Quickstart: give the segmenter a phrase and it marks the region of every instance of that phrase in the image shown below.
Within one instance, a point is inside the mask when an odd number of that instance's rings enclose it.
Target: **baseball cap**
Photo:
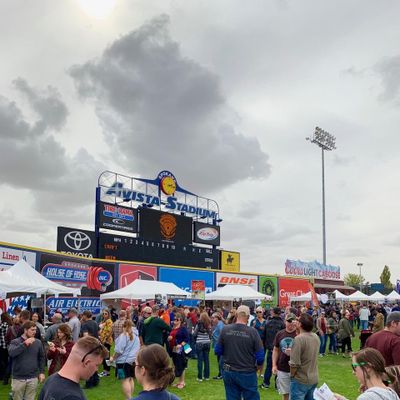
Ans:
[[[250,315],[250,311],[249,307],[245,305],[242,305],[237,308],[237,313],[243,313],[248,316]]]
[[[291,322],[295,320],[296,320],[296,316],[292,313],[290,313],[286,315],[285,319],[287,322]]]
[[[386,325],[388,325],[392,322],[400,322],[400,311],[393,311],[387,316]]]

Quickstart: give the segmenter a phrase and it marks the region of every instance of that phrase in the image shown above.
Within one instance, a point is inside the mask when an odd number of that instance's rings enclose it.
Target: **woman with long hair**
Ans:
[[[197,359],[198,375],[197,379],[200,383],[204,379],[209,381],[210,373],[210,369],[209,356],[211,341],[211,321],[207,313],[208,312],[201,312],[199,320],[194,330],[195,344],[196,342]],[[204,365],[204,372],[203,369],[203,363]]]
[[[107,308],[102,311],[102,316],[101,321],[99,325],[100,330],[99,333],[99,338],[102,344],[106,347],[109,352],[113,343],[113,339],[112,330],[113,324],[110,312]],[[110,367],[103,359],[103,371],[98,375],[101,377],[110,376]]]
[[[178,379],[178,383],[174,385],[179,389],[183,389],[185,386],[185,369],[187,366],[187,360],[186,355],[184,350],[184,346],[189,342],[189,334],[187,329],[183,324],[184,319],[183,315],[178,313],[175,317],[173,324],[173,328],[168,337],[169,346],[172,353],[172,359],[174,364],[175,370],[175,375]]]
[[[161,346],[157,344],[152,344],[147,346],[143,346],[137,354],[135,368],[135,375],[138,382],[143,387],[143,391],[136,397],[131,400],[180,400],[177,396],[171,393],[166,390],[167,386],[172,383],[175,377],[174,375],[174,371],[170,364],[170,359],[165,349]]]
[[[35,322],[37,328],[40,332],[42,342],[44,340],[45,332],[44,326],[43,325],[43,321],[39,314],[36,312],[32,314],[31,320],[34,322]]]
[[[114,355],[110,357],[110,361],[116,361],[116,371],[117,377],[121,382],[123,393],[126,399],[131,399],[134,389],[135,365],[136,356],[140,348],[140,343],[137,330],[133,326],[132,319],[124,320],[122,333],[116,338],[115,344]]]
[[[65,363],[71,351],[74,344],[72,340],[72,332],[70,326],[67,324],[62,324],[58,326],[55,342],[49,342],[49,348],[47,352],[47,358],[52,361],[48,369],[49,375],[59,371]]]
[[[357,352],[352,354],[352,366],[353,372],[360,384],[360,389],[361,393],[356,400],[399,400],[399,398],[395,391],[389,385],[395,385],[397,380],[395,375],[385,368],[385,361],[380,352],[372,348],[365,348]],[[339,395],[335,395],[339,400],[344,398]]]

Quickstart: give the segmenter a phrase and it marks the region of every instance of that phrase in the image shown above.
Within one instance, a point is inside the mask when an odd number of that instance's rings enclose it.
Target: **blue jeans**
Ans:
[[[229,371],[223,370],[223,377],[225,389],[226,396],[226,400],[241,400],[243,397],[243,400],[259,400],[260,396],[258,390],[257,380],[257,376],[256,372],[247,372]]]
[[[321,354],[325,354],[326,350],[327,336],[326,334],[322,335],[321,333],[320,335],[320,348],[319,353]]]
[[[360,320],[361,326],[361,330],[367,330],[368,328],[368,320]]]
[[[332,333],[328,335],[329,337],[329,351],[332,352],[336,353],[337,351],[337,347],[336,334],[334,333]]]
[[[317,385],[318,384],[308,384],[310,385],[300,383],[293,378],[291,378],[290,389],[290,399],[293,400],[313,400],[313,393]]]
[[[270,381],[272,374],[272,350],[267,350],[266,365],[266,366],[264,374],[264,382],[263,380],[264,385],[270,386]]]
[[[197,344],[196,348],[197,350],[197,359],[198,375],[198,379],[208,379],[210,376],[209,351],[210,353],[210,344]],[[204,376],[203,373],[203,362],[204,364]]]

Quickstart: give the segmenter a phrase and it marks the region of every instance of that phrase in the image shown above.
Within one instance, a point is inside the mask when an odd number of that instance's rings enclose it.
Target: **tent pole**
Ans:
[[[43,320],[45,324],[46,321],[46,293],[45,291],[44,296],[43,312]]]

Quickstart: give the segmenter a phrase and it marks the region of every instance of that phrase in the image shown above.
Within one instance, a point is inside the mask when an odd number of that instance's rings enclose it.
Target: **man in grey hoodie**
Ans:
[[[45,378],[44,372],[45,366],[45,355],[41,341],[35,338],[36,330],[36,324],[31,321],[27,321],[22,326],[24,333],[19,337],[11,341],[8,351],[9,355],[12,359],[12,386],[13,400],[34,400],[38,383],[42,383]]]

